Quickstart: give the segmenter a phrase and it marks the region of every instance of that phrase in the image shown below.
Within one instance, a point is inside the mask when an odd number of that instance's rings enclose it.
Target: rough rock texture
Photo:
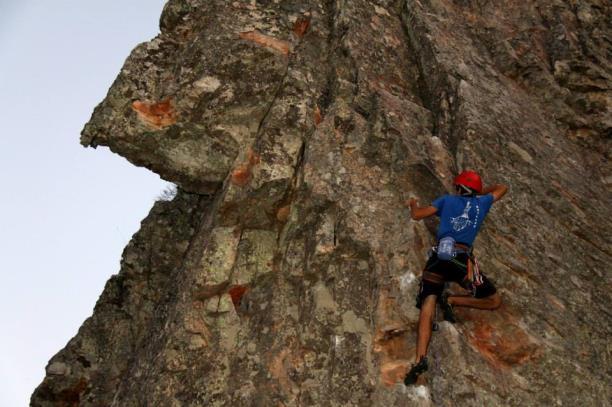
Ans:
[[[180,186],[175,200],[157,203],[123,254],[121,271],[110,279],[93,313],[72,341],[49,362],[46,378],[31,397],[33,406],[303,406],[606,405],[610,399],[610,290],[612,173],[609,158],[612,123],[612,10],[609,2],[596,0],[506,1],[434,0],[376,1],[354,0],[223,1],[170,0],[163,11],[160,36],[136,48],[83,132],[83,145],[104,146]],[[407,388],[400,382],[413,356],[417,315],[414,298],[427,249],[432,243],[435,222],[411,222],[401,202],[412,195],[426,202],[450,189],[451,176],[463,167],[479,170],[487,181],[510,185],[509,197],[495,206],[476,243],[481,265],[496,282],[505,301],[499,311],[461,311],[458,325],[443,324],[432,340],[430,372],[422,386]]]

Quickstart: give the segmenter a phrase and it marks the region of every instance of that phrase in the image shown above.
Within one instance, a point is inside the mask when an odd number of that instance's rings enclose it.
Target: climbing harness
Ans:
[[[471,257],[472,257],[472,248],[465,244],[454,241],[456,240],[452,237],[448,236],[441,239],[440,240],[437,245],[431,247],[431,248],[428,252],[428,257],[431,257],[432,253],[436,253],[438,260],[445,261],[453,261],[456,263],[455,257],[459,254],[464,253]]]
[[[463,244],[455,242],[453,238],[449,237],[454,243],[453,252],[454,253],[453,257],[448,260],[441,259],[440,255],[441,251],[440,247],[443,240],[448,238],[441,239],[437,246],[432,247],[428,254],[430,255],[434,252],[437,254],[438,260],[451,262],[467,271],[464,281],[467,287],[474,296],[477,287],[483,284],[483,278],[480,272],[479,264],[477,259],[473,252],[472,248]],[[445,282],[442,276],[424,269],[421,279],[429,281],[435,284],[442,284]],[[456,254],[464,253],[468,255],[468,260],[466,264],[456,259]],[[430,266],[434,266],[437,262]],[[448,253],[448,249],[445,249]]]
[[[469,254],[467,265],[467,275],[466,279],[468,283],[472,284],[474,289],[482,284],[483,284],[483,279],[481,274],[479,270],[479,266],[476,258],[473,254]]]

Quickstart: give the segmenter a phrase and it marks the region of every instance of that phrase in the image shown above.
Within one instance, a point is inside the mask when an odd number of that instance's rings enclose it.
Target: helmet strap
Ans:
[[[475,195],[475,191],[470,188],[466,186],[461,184],[457,184],[456,187],[458,193],[462,196],[473,196]]]

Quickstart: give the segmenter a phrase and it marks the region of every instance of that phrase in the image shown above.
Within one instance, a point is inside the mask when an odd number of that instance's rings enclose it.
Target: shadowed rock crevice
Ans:
[[[78,405],[261,406],[604,405],[609,398],[610,373],[601,368],[610,337],[609,274],[604,271],[610,260],[610,110],[610,5],[599,1],[511,2],[358,0],[224,1],[169,0],[163,10],[160,35],[134,50],[82,133],[83,145],[105,147],[179,185],[179,194],[170,202],[157,202],[122,255],[121,270],[108,281],[92,315],[66,347],[50,360],[45,379],[31,397],[34,406]],[[402,202],[413,196],[425,204],[452,189],[453,174],[464,168],[478,169],[486,182],[510,185],[509,197],[496,204],[475,244],[481,267],[496,283],[505,303],[497,312],[459,310],[456,326],[442,321],[432,343],[430,371],[421,386],[406,388],[401,382],[413,359],[418,311],[413,305],[420,274],[435,235],[436,221],[412,222]]]

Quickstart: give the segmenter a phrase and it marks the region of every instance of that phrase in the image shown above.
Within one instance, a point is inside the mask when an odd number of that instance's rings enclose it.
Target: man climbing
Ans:
[[[406,385],[414,384],[420,374],[424,373],[428,368],[426,356],[431,336],[436,303],[440,303],[445,319],[451,323],[455,322],[453,307],[467,307],[488,310],[497,309],[501,304],[501,298],[493,284],[479,271],[477,262],[472,252],[472,244],[492,204],[503,197],[509,189],[504,185],[494,185],[483,189],[480,176],[475,171],[464,171],[454,179],[456,195],[445,195],[434,200],[431,206],[419,207],[417,200],[412,198],[405,204],[410,207],[412,219],[419,220],[435,215],[439,216],[440,222],[437,233],[437,241],[425,266],[417,299],[417,306],[420,310],[415,363],[404,379]],[[443,293],[446,282],[455,282],[471,292],[467,295],[449,295]]]

